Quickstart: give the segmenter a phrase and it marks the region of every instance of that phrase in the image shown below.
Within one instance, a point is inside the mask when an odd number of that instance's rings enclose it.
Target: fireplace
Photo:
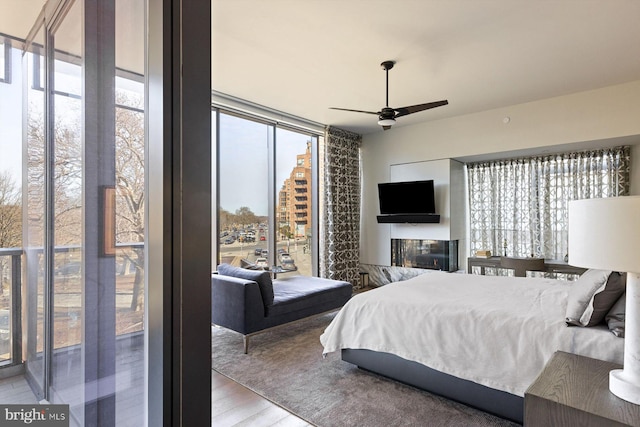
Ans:
[[[453,240],[449,241],[441,240],[411,239],[391,239],[391,265],[393,266],[439,270],[452,272],[458,270],[458,240]]]

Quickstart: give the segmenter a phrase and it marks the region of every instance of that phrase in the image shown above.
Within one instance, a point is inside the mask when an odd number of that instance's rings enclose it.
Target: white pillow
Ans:
[[[576,282],[572,284],[568,297],[566,316],[566,323],[569,325],[586,326],[587,322],[583,324],[581,320],[587,309],[591,306],[592,299],[597,292],[605,287],[611,271],[590,269],[583,273]],[[588,316],[590,319],[591,313]]]

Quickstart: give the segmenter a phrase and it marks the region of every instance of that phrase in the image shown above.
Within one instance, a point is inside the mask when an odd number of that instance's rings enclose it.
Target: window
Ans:
[[[10,76],[14,73],[19,76],[21,72],[19,61],[11,61],[11,40],[0,37],[0,84],[0,123],[0,268],[0,367],[21,362],[20,325],[14,317],[19,299],[20,281],[20,267],[22,236],[21,148],[22,140],[21,114],[22,96],[20,81],[12,82]]]
[[[259,257],[268,256],[270,265],[280,265],[282,254],[287,253],[295,262],[297,269],[295,274],[314,275],[314,251],[312,242],[315,234],[312,218],[314,214],[312,180],[314,173],[312,166],[313,151],[317,144],[317,136],[298,130],[278,127],[275,123],[261,121],[220,111],[218,124],[219,132],[217,165],[218,175],[218,256],[216,262],[241,265],[241,261],[253,262]]]
[[[629,191],[630,150],[628,146],[607,149],[551,155],[542,157],[521,158],[468,164],[470,220],[470,244],[471,254],[478,250],[487,249],[496,254],[520,257],[531,256],[541,256],[548,259],[561,260],[567,255],[568,205],[569,200],[627,195]]]
[[[11,66],[12,62],[12,56],[11,41],[9,38],[5,38],[0,44],[0,82],[7,83],[11,84],[11,78],[12,70]]]

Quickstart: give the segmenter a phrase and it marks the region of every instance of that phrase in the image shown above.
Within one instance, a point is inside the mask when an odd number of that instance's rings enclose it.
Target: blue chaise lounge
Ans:
[[[244,338],[244,353],[248,353],[249,337],[268,329],[311,316],[321,314],[342,307],[352,296],[352,286],[349,282],[297,275],[287,276],[272,280],[269,271],[251,270],[232,266],[228,264],[220,264],[216,273],[212,275],[212,323],[243,334]]]

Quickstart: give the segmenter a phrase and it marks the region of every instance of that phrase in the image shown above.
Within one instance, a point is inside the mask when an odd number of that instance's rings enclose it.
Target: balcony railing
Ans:
[[[22,347],[21,342],[21,297],[20,293],[21,287],[21,257],[23,252],[21,248],[0,248],[0,366],[12,365],[16,363],[20,363],[22,358],[21,351]]]
[[[22,280],[22,256],[25,251],[21,248],[0,248],[0,368],[22,364],[22,316]],[[116,334],[120,336],[142,331],[143,327],[144,266],[135,262],[139,257],[134,251],[144,249],[144,243],[117,244],[116,267]],[[56,336],[55,348],[73,347],[79,344],[80,330],[74,330],[74,324],[78,324],[77,329],[82,326],[72,318],[81,310],[82,293],[81,288],[81,263],[73,257],[82,249],[78,246],[55,247],[54,294],[59,287],[63,288],[69,319],[64,316],[55,316],[55,322],[58,332],[62,331],[64,336]],[[44,253],[42,249],[34,249],[36,255]],[[34,273],[36,277],[44,274],[41,270]],[[66,321],[62,328],[58,327]],[[36,351],[42,351],[41,347]]]

